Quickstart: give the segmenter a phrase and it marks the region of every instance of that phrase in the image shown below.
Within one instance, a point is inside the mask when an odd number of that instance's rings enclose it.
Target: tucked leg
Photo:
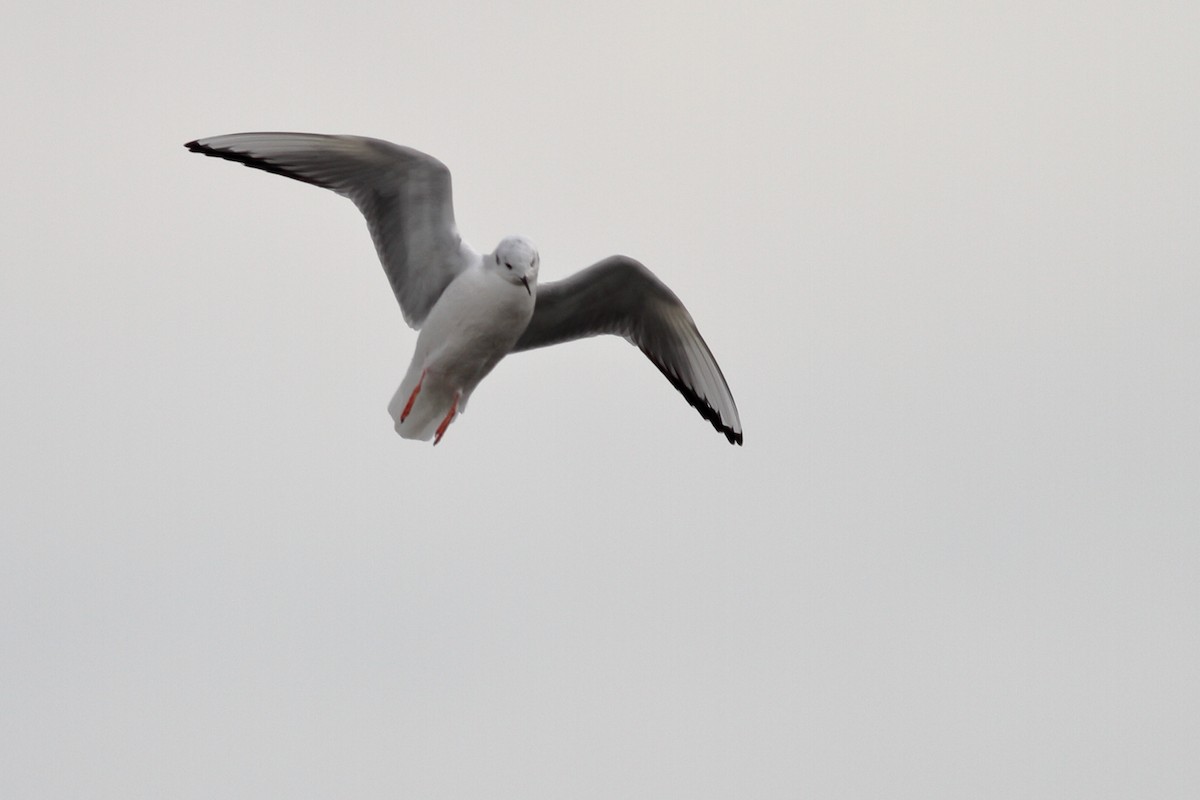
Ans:
[[[425,370],[423,370],[420,378],[416,386],[411,394],[400,415],[399,421],[403,423],[410,413],[417,397],[421,390],[425,374]]]
[[[456,391],[454,397],[450,410],[445,417],[436,430],[435,438],[433,444],[436,445],[440,442],[444,434],[457,412],[458,404],[462,392]]]

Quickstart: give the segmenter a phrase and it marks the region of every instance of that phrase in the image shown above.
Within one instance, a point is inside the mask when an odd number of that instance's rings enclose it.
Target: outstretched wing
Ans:
[[[352,200],[365,217],[379,257],[408,324],[418,329],[447,285],[468,266],[475,254],[462,242],[454,222],[450,172],[441,162],[419,151],[376,139],[355,136],[265,132],[232,134],[196,140],[184,145],[192,151],[237,162],[335,191]]]
[[[639,347],[677,389],[731,443],[742,445],[743,434],[735,402],[719,367],[685,307],[669,288],[640,263],[624,256],[612,256],[563,281],[539,285],[533,318],[514,348],[514,352],[601,334],[618,334]]]

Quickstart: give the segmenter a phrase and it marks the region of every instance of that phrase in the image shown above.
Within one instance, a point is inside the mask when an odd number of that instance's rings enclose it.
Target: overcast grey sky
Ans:
[[[0,100],[6,121],[0,247],[0,797],[13,798],[731,798],[1195,797],[1200,791],[1200,232],[1200,7],[1193,3],[638,3],[361,3],[11,4],[0,15]],[[190,138],[261,128],[368,134],[424,149],[451,167],[460,231],[481,251],[516,232],[540,246],[543,280],[556,280],[614,252],[642,259],[686,302],[728,378],[745,424],[745,448],[730,448],[635,349],[612,337],[519,355],[500,363],[438,448],[397,438],[385,409],[414,348],[354,206],[329,192],[185,152]]]

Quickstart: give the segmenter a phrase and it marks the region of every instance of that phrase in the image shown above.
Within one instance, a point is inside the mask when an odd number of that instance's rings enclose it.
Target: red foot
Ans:
[[[403,423],[411,411],[415,401],[421,389],[425,375],[425,370],[423,370],[417,385],[414,389],[402,411],[400,417],[400,422]]]
[[[433,444],[437,445],[441,440],[448,427],[455,416],[457,412],[457,406],[460,396],[460,392],[455,392],[453,403],[448,413],[436,430],[435,440]]]

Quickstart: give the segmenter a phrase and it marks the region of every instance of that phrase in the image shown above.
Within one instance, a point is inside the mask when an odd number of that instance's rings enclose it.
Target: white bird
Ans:
[[[365,217],[379,257],[407,324],[420,332],[411,365],[388,407],[395,429],[403,438],[440,441],[456,415],[463,412],[476,385],[509,353],[601,334],[618,334],[640,348],[676,388],[730,443],[742,444],[743,435],[735,403],[717,363],[681,301],[641,263],[624,256],[611,256],[567,279],[538,287],[539,255],[530,241],[514,236],[503,239],[492,253],[481,256],[461,240],[455,223],[449,170],[439,161],[419,151],[381,140],[358,136],[268,132],[234,134],[195,140],[184,145],[190,150],[327,188],[351,199]]]

